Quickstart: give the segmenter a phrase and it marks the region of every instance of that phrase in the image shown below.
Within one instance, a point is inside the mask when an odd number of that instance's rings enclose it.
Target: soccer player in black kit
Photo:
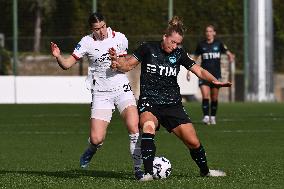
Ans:
[[[219,80],[221,79],[221,70],[220,63],[221,53],[226,54],[228,57],[229,62],[233,62],[234,56],[221,41],[215,38],[216,33],[215,29],[213,25],[208,25],[205,30],[205,35],[206,39],[205,39],[198,44],[194,54],[196,60],[201,55],[201,67],[205,69],[209,72],[215,77]],[[219,87],[203,79],[199,79],[199,86],[201,91],[202,97],[202,106],[203,116],[202,123],[209,125],[209,124],[216,125],[216,116],[218,104]],[[190,78],[190,71],[188,71],[188,78]],[[208,101],[210,97],[211,102]],[[210,109],[210,114],[209,112]]]
[[[160,124],[170,132],[174,133],[188,148],[191,156],[199,168],[201,176],[225,176],[225,172],[218,170],[212,170],[208,168],[205,151],[198,138],[192,123],[182,105],[181,100],[180,89],[177,80],[177,76],[180,70],[180,64],[194,73],[199,77],[208,81],[220,87],[227,87],[232,85],[228,82],[220,82],[212,75],[207,71],[196,64],[180,46],[182,42],[185,29],[181,19],[175,16],[170,20],[169,25],[165,32],[161,41],[149,42],[142,43],[139,48],[135,50],[133,54],[125,60],[121,60],[116,56],[116,52],[112,49],[108,50],[112,59],[112,63],[111,67],[120,71],[126,72],[132,69],[141,62],[140,91],[140,95],[138,103],[138,109],[140,116],[140,126],[143,132],[141,142],[141,152],[145,171],[138,180],[142,181],[146,181],[155,179],[153,175],[153,161],[155,156],[156,148],[154,141],[155,131],[159,128]]]

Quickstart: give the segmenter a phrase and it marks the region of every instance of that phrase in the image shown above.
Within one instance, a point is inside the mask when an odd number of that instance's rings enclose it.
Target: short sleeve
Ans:
[[[73,57],[77,60],[81,59],[86,53],[87,51],[85,40],[83,37],[81,40],[76,46],[72,54]]]
[[[147,51],[146,44],[145,42],[141,44],[140,45],[134,52],[133,55],[139,62],[143,62],[143,58]]]
[[[227,46],[221,42],[220,43],[220,47],[221,53],[226,53],[228,50]]]
[[[120,38],[119,39],[118,46],[118,50],[119,50],[117,54],[119,55],[117,56],[123,56],[127,54],[128,48],[128,41],[126,37],[124,37],[126,36],[122,34]]]
[[[194,64],[196,64],[194,60],[190,57],[188,53],[186,53],[183,49],[182,51],[180,61],[181,61],[181,65],[183,65],[186,69],[190,69]]]

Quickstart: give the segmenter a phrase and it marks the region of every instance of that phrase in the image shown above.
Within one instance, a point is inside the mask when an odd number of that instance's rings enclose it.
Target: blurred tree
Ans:
[[[56,40],[65,52],[73,50],[75,43],[83,36],[90,33],[87,21],[89,15],[92,11],[92,1],[70,0],[18,0],[19,46],[19,51],[36,51],[49,52],[49,40]],[[204,27],[208,24],[213,24],[216,26],[218,35],[238,57],[238,68],[242,70],[243,38],[243,0],[173,0],[174,15],[183,16],[185,25],[189,29],[186,37],[184,41],[184,46],[192,52],[198,40],[200,40],[204,33]],[[157,1],[149,0],[141,0],[137,1],[129,0],[121,0],[118,2],[113,0],[103,1],[97,1],[97,10],[105,15],[107,22],[114,30],[122,32],[128,37],[130,49],[136,47],[142,41],[147,40],[160,39],[163,31],[167,25],[168,13],[168,0],[161,0]],[[273,0],[275,45],[275,68],[279,71],[284,71],[284,56],[282,55],[284,50],[284,7],[283,0]],[[0,0],[0,17],[2,18],[0,26],[0,33],[4,33],[6,48],[12,50],[13,18],[12,11],[12,1]],[[40,40],[42,35],[45,40]]]
[[[55,7],[55,0],[30,0],[31,6],[31,10],[35,12],[34,32],[34,43],[33,48],[35,53],[39,53],[40,52],[41,40],[42,22],[43,18],[44,20],[44,15],[49,14]]]
[[[275,70],[284,72],[284,57],[283,55],[284,49],[284,7],[283,0],[273,0],[273,8],[274,32],[275,36],[274,37],[274,60],[274,66]]]
[[[0,45],[0,75],[8,75],[10,71],[11,72],[12,72],[11,63],[11,53],[5,49]]]

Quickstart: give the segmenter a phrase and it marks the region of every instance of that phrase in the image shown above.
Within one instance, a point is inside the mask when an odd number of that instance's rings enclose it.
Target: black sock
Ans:
[[[88,149],[93,152],[95,153],[97,150],[99,148],[103,145],[101,144],[97,145],[97,144],[90,143],[89,148]]]
[[[196,149],[190,149],[190,153],[192,158],[200,169],[200,172],[204,175],[206,175],[209,171],[209,167],[208,169],[206,157],[205,150],[201,144],[200,147]]]
[[[141,143],[141,152],[144,166],[145,172],[146,175],[148,173],[153,174],[153,162],[155,157],[156,147],[154,141],[154,139],[155,135],[153,134],[148,133],[144,133],[142,134]]]
[[[209,115],[209,99],[202,99],[202,108],[203,114],[204,116]]]
[[[211,116],[216,116],[217,111],[218,101],[212,101],[211,104]]]

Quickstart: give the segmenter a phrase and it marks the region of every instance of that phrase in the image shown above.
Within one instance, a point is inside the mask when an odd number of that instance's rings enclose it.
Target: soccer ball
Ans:
[[[171,173],[171,164],[169,160],[164,157],[155,157],[153,163],[153,171],[154,175],[153,173],[154,178],[159,179],[164,179],[168,177]]]

